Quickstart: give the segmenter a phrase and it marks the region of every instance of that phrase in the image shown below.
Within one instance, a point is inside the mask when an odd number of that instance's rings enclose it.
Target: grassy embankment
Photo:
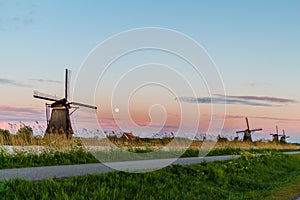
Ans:
[[[199,152],[209,156],[220,155],[240,154],[246,150],[253,153],[264,153],[272,151],[284,151],[299,150],[296,145],[290,144],[284,144],[269,142],[258,142],[250,143],[221,141],[223,142],[217,142],[209,152],[205,152],[208,150],[201,150],[202,142],[198,141],[189,141],[185,139],[178,139],[172,142],[172,148],[167,150],[162,145],[157,145],[167,141],[165,140],[154,140],[156,145],[151,146],[152,140],[147,139],[145,146],[140,146],[141,141],[130,141],[118,140],[117,144],[119,148],[114,148],[106,150],[88,150],[84,144],[90,144],[98,146],[104,146],[108,144],[108,140],[101,140],[93,139],[83,140],[79,138],[73,138],[72,140],[68,140],[62,135],[58,135],[48,136],[44,138],[25,137],[21,135],[11,135],[9,140],[11,144],[15,144],[24,146],[36,144],[40,145],[44,148],[40,152],[35,149],[26,150],[14,149],[13,154],[7,152],[4,148],[0,148],[0,169],[7,168],[32,167],[39,166],[64,165],[71,164],[77,164],[105,162],[131,160],[154,159],[176,157],[195,157],[199,156]],[[188,141],[191,147],[185,151],[179,149],[187,143]]]
[[[66,151],[56,151],[50,148],[47,149],[40,153],[32,152],[26,152],[17,150],[12,154],[0,148],[0,169],[9,168],[32,167],[76,164],[96,163],[101,162],[110,162],[117,161],[134,160],[157,159],[163,158],[182,157],[199,157],[199,150],[193,149],[187,149],[182,155],[182,151],[154,151],[150,149],[132,149],[122,150],[120,149],[108,151],[103,151],[91,152],[87,150],[80,146],[75,146]],[[209,152],[207,156],[226,155],[238,155],[247,152],[255,154],[258,153],[267,154],[273,151],[273,153],[283,151],[283,150],[269,149],[253,149],[245,150],[237,148],[228,148],[224,149],[216,149]],[[285,151],[292,151],[290,150],[284,150]]]
[[[234,160],[210,163],[202,163],[197,165],[187,166],[181,166],[177,165],[164,168],[154,172],[137,174],[120,172],[115,172],[99,175],[92,175],[63,179],[52,179],[36,182],[20,180],[13,180],[0,183],[0,198],[5,199],[257,199],[272,199],[275,197],[282,199],[290,199],[299,192],[295,186],[299,186],[300,176],[300,157],[283,155],[278,153],[272,153],[262,156],[256,156],[248,152],[244,152],[241,158]]]

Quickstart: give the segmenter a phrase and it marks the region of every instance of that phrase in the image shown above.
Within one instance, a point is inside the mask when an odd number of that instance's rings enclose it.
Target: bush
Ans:
[[[228,138],[224,137],[223,137],[220,135],[218,135],[217,140],[219,142],[228,142]]]
[[[11,144],[10,143],[10,132],[8,130],[0,129],[0,138],[1,136],[4,141],[4,144],[7,145]]]
[[[33,139],[33,131],[31,127],[29,126],[24,126],[20,128],[17,132],[17,136],[21,137],[24,141],[29,143],[31,140],[32,137]]]

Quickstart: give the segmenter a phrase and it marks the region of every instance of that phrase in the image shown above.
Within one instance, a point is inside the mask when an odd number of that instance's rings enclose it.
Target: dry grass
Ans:
[[[52,134],[54,135],[46,135],[46,136],[42,138],[31,136],[25,138],[19,135],[10,135],[9,140],[9,141],[2,135],[0,135],[0,145],[23,146],[31,146],[35,145],[42,146],[46,146],[65,147],[82,145],[81,139],[77,138],[67,139],[65,135],[58,135]]]
[[[49,134],[42,138],[38,138],[33,136],[25,137],[25,138],[19,135],[10,135],[9,141],[2,135],[0,135],[0,145],[25,146],[31,146],[35,145],[42,146],[50,146],[59,148],[61,147],[84,146],[112,146],[112,144],[121,147],[162,147],[167,146],[172,149],[178,149],[189,146],[193,149],[200,149],[204,144],[206,145],[210,143],[208,141],[204,143],[201,141],[192,141],[187,139],[181,138],[169,139],[171,138],[157,139],[144,139],[140,138],[136,140],[127,140],[115,138],[112,140],[107,138],[103,139],[88,138],[86,139],[73,137],[72,139],[67,139],[64,134],[61,135]],[[267,141],[266,142],[260,141],[255,142],[229,141],[220,141],[216,143],[211,142],[213,149],[219,149],[238,148],[247,150],[248,149],[299,149],[298,145],[287,143],[279,143]]]
[[[259,149],[257,148],[264,149],[298,149],[298,146],[294,144],[286,143],[273,142],[269,141],[264,142],[260,141],[254,142],[249,142],[235,141],[231,141],[229,142],[218,142],[215,146],[214,148],[217,149],[236,148],[245,149],[245,150],[250,149]]]

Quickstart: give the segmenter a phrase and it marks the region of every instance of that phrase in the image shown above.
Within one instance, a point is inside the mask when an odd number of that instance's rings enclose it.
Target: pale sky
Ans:
[[[34,124],[36,120],[45,125],[44,101],[32,98],[33,89],[55,95],[63,96],[64,69],[68,67],[72,72],[72,84],[73,84],[82,64],[92,50],[100,43],[112,36],[128,30],[146,27],[158,27],[175,30],[192,38],[206,50],[219,70],[224,83],[227,99],[225,122],[223,134],[235,137],[235,131],[245,129],[244,117],[248,116],[251,128],[263,128],[262,133],[255,133],[256,138],[272,139],[269,134],[274,131],[277,124],[280,130],[285,129],[286,133],[292,137],[288,140],[300,142],[300,95],[298,87],[300,83],[300,61],[299,57],[300,47],[300,2],[295,0],[282,1],[276,0],[258,1],[170,1],[40,1],[0,1],[0,89],[1,93],[0,108],[0,126],[6,128],[8,123],[15,123],[21,121],[28,124]],[[200,84],[196,99],[186,95],[178,101],[174,100],[174,95],[158,87],[145,88],[143,93],[137,93],[132,98],[130,109],[132,119],[141,126],[140,130],[133,127],[132,131],[137,135],[147,132],[143,127],[151,122],[148,111],[152,104],[161,104],[167,112],[166,126],[171,130],[176,129],[180,121],[179,102],[186,106],[187,112],[192,112],[195,106],[201,110],[200,131],[204,131],[208,125],[211,116],[210,105],[207,101],[209,94],[202,79],[197,79],[183,61],[169,54],[149,51],[133,53],[116,62],[103,81],[108,85],[113,84],[125,72],[133,66],[145,63],[164,63],[185,74],[194,85]],[[112,130],[116,128],[112,119],[115,108],[111,108],[109,98],[112,88],[106,86],[104,91],[96,90],[95,102],[87,100],[81,103],[96,104],[99,108],[97,112],[104,129]],[[160,80],[164,80],[171,84],[177,81],[177,75],[170,73],[164,68],[161,73],[147,74]],[[130,88],[133,81],[144,80],[144,71],[126,78],[122,84],[123,88]],[[129,124],[121,109],[117,114],[123,124]],[[213,99],[216,103],[223,104],[223,97],[215,93]],[[153,109],[153,117],[161,117],[162,108]],[[149,127],[148,133],[153,133],[157,124],[153,123],[153,128]],[[126,89],[118,91],[117,95],[127,94]],[[122,105],[123,101],[119,98],[116,103]],[[85,100],[84,97],[73,100],[78,101]],[[223,113],[219,113],[215,118],[220,117]],[[179,90],[184,88],[180,83]],[[75,114],[80,118],[80,112]],[[130,131],[128,126],[126,131]]]

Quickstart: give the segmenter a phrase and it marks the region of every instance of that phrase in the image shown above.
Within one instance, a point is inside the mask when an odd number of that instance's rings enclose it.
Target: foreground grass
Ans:
[[[270,195],[265,198],[267,200],[290,200],[299,195],[300,193],[300,176],[294,176],[296,177],[292,177],[288,178],[285,184],[283,184],[277,188],[273,189],[271,193],[270,191]],[[300,159],[300,155],[299,154],[297,155],[293,155],[294,157],[298,157],[298,159]]]
[[[174,165],[154,172],[137,174],[120,172],[114,172],[101,175],[93,175],[77,177],[65,179],[51,179],[38,182],[19,180],[18,179],[0,183],[0,198],[3,199],[264,199],[269,197],[280,188],[284,187],[294,180],[300,180],[300,158],[296,156],[290,156],[272,153],[264,156],[256,156],[248,152],[244,152],[241,158],[234,160],[210,163],[203,163],[191,166],[184,166]]]

